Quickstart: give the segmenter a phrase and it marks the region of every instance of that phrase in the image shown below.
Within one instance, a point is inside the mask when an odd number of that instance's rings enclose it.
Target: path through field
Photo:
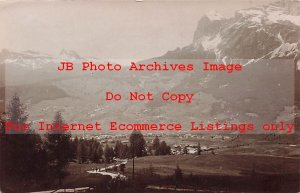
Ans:
[[[118,176],[122,179],[126,180],[127,178],[126,176],[121,174],[122,173],[116,172],[108,172],[108,170],[112,170],[116,167],[118,167],[122,164],[127,164],[128,160],[127,159],[121,160],[123,159],[121,159],[115,160],[120,163],[116,164],[106,167],[98,169],[93,169],[95,170],[86,171],[89,173],[105,175],[108,175],[112,177],[113,179],[118,177]]]

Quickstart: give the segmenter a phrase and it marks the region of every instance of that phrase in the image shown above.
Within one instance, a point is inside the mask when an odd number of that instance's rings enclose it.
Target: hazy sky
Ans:
[[[15,3],[4,3],[0,0],[0,49],[4,48],[13,51],[21,51],[30,50],[57,55],[63,49],[73,50],[84,56],[94,56],[98,58],[109,59],[143,59],[161,55],[167,51],[190,44],[198,21],[204,13],[213,10],[218,11],[225,15],[231,15],[238,9],[250,7],[272,1],[268,0],[263,1],[259,0],[225,0],[161,1],[146,0],[143,2],[137,2],[129,0],[117,1],[81,0],[53,1],[49,0],[41,1],[23,0],[23,2]]]

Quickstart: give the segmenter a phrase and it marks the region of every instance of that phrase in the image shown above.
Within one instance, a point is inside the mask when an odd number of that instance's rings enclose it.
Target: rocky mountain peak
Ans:
[[[285,6],[283,6],[279,3],[273,3],[266,6],[262,6],[236,11],[235,15],[231,18],[226,18],[214,11],[206,14],[200,19],[194,34],[193,43],[183,48],[168,52],[168,53],[162,57],[168,57],[173,58],[174,55],[184,58],[214,58],[221,59],[225,58],[232,59],[248,59],[271,58],[277,57],[286,58],[290,58],[294,56],[297,51],[299,51],[300,29],[300,15],[291,15]]]
[[[196,29],[194,35],[193,42],[195,43],[200,39],[205,37],[208,36],[216,35],[221,29],[223,27],[226,25],[227,18],[226,18],[219,13],[215,11],[211,11],[211,12],[206,13],[199,21]]]
[[[59,57],[59,58],[64,59],[75,60],[82,59],[82,58],[79,54],[72,50],[68,50],[64,49],[60,52]]]

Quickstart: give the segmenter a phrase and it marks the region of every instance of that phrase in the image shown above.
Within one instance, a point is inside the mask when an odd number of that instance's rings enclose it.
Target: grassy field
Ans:
[[[144,168],[149,168],[151,163],[154,168],[156,173],[162,175],[170,175],[174,173],[174,170],[178,164],[182,170],[184,174],[207,175],[218,175],[239,176],[243,175],[247,173],[251,173],[254,168],[256,173],[267,174],[299,174],[299,168],[300,158],[288,158],[271,156],[251,155],[217,155],[207,154],[205,155],[179,155],[157,156],[150,156],[139,158],[135,160],[135,164],[136,170]],[[130,175],[132,168],[132,161],[129,161],[126,166],[126,170]]]
[[[212,192],[216,187],[222,190],[229,187],[233,191],[240,191],[247,190],[257,192],[259,190],[252,187],[267,188],[267,193],[273,186],[273,190],[281,189],[276,192],[292,192],[298,188],[299,180],[300,149],[299,149],[300,141],[298,137],[288,136],[246,135],[237,137],[233,135],[226,138],[213,138],[210,136],[194,136],[189,139],[172,137],[164,138],[169,145],[180,144],[196,144],[200,141],[201,145],[215,148],[213,154],[209,151],[204,152],[200,155],[177,155],[155,156],[148,156],[135,159],[135,170],[137,175],[146,169],[149,169],[151,164],[154,169],[154,173],[160,175],[165,186],[172,185],[171,177],[177,165],[181,168],[183,174],[186,178],[191,174],[198,177],[199,181],[197,183],[204,189],[210,189]],[[71,163],[68,169],[72,176],[66,178],[66,184],[75,184],[75,180],[82,182],[79,176],[85,176],[86,182],[91,184],[103,181],[101,175],[95,176],[90,176],[86,171],[97,168],[101,168],[105,166],[104,164],[83,164]],[[126,164],[125,175],[131,178],[132,174],[132,159]],[[166,190],[146,190],[149,192],[166,192]],[[148,142],[153,138],[146,138]]]
[[[150,168],[150,164],[154,169],[154,173],[160,175],[160,180],[155,182],[156,187],[165,187],[173,184],[173,180],[174,171],[177,165],[181,168],[185,180],[183,187],[186,188],[189,183],[189,176],[193,175],[198,178],[192,187],[198,186],[199,190],[207,190],[207,192],[221,191],[234,192],[290,192],[296,192],[299,188],[299,167],[300,159],[295,157],[286,157],[259,155],[215,154],[217,155],[208,154],[203,155],[179,155],[157,156],[149,156],[135,159],[135,170],[138,175],[143,172],[145,168]],[[132,161],[130,160],[126,166],[126,175],[131,176],[132,174]],[[164,190],[152,190],[154,189],[145,191],[148,192],[169,192]],[[193,190],[193,187],[188,190]]]

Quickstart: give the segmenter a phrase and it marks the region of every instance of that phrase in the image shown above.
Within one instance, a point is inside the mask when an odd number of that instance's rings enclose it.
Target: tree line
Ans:
[[[25,107],[21,102],[18,96],[14,94],[8,105],[7,112],[1,114],[0,146],[0,187],[2,190],[19,188],[20,193],[29,186],[44,184],[46,186],[55,183],[61,185],[64,177],[68,175],[67,168],[68,164],[72,161],[80,163],[86,163],[90,162],[97,163],[109,163],[113,162],[114,158],[121,158],[121,159],[151,155],[164,155],[171,154],[171,148],[167,145],[165,141],[160,142],[157,136],[149,147],[146,146],[146,142],[141,132],[137,131],[132,132],[129,138],[129,144],[124,144],[117,140],[114,146],[106,144],[103,148],[101,143],[95,139],[86,139],[75,137],[73,140],[70,133],[61,129],[58,131],[50,131],[44,135],[40,135],[31,130],[26,131],[22,134],[18,133],[14,134],[6,134],[5,126],[7,121],[22,125],[28,121],[28,114]],[[53,119],[53,124],[58,123],[63,124],[64,120],[61,112],[56,112]],[[24,185],[17,187],[11,187],[15,183]]]
[[[167,145],[165,141],[160,142],[160,141],[157,135],[149,147],[146,147],[146,143],[143,136],[140,132],[135,132],[130,135],[129,145],[118,140],[116,141],[114,147],[112,144],[111,146],[106,143],[104,149],[100,142],[94,138],[90,139],[85,139],[76,137],[71,143],[72,148],[73,152],[73,159],[75,159],[80,163],[92,162],[95,163],[109,163],[113,162],[113,158],[127,159],[132,158],[132,156],[140,157],[148,155],[171,155],[171,147]]]
[[[72,156],[71,145],[71,137],[70,133],[62,131],[55,133],[50,132],[42,136],[37,134],[33,130],[22,131],[22,133],[7,134],[5,128],[6,122],[11,122],[22,125],[28,121],[28,114],[24,106],[17,95],[14,95],[9,104],[6,113],[2,113],[1,120],[0,149],[0,166],[1,188],[17,188],[8,186],[17,182],[25,185],[18,188],[22,189],[26,188],[26,186],[44,183],[45,185],[51,183],[48,179],[53,179],[61,184],[63,179],[67,174],[66,168]],[[64,122],[63,118],[60,112],[57,112],[54,117],[53,124],[57,122],[62,123]]]

